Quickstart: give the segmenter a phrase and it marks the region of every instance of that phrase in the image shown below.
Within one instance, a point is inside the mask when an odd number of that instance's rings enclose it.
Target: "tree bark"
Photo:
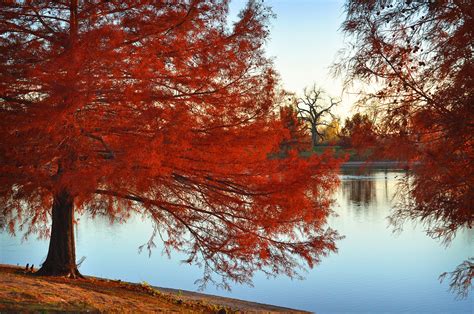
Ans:
[[[72,278],[82,277],[77,268],[75,252],[74,225],[74,206],[73,198],[65,189],[54,195],[52,210],[52,224],[51,235],[48,253],[46,260],[35,274],[46,276],[66,276]]]
[[[315,148],[318,144],[318,136],[317,131],[313,126],[311,129],[312,144],[312,148]]]

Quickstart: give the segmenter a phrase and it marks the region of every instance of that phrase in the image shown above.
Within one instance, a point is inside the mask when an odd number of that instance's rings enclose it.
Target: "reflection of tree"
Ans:
[[[374,202],[376,197],[375,182],[371,179],[362,177],[356,180],[348,180],[342,182],[342,190],[344,195],[348,195],[348,199],[352,202],[359,204],[369,205],[369,204]]]
[[[6,222],[4,213],[1,210],[0,213],[0,231],[4,229],[6,225]]]

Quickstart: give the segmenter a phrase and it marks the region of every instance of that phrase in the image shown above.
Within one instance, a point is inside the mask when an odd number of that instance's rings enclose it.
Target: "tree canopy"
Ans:
[[[336,73],[345,73],[348,84],[355,82],[365,83],[367,87],[359,102],[362,106],[374,101],[383,114],[380,125],[383,136],[384,154],[398,159],[417,161],[412,180],[408,181],[403,190],[408,197],[406,202],[400,204],[392,217],[392,222],[398,227],[407,219],[418,221],[425,225],[430,235],[448,242],[463,228],[472,228],[474,221],[474,110],[474,80],[473,55],[474,9],[470,1],[457,0],[447,1],[349,0],[346,5],[347,17],[342,29],[352,40],[336,68]]]
[[[375,127],[373,122],[369,118],[366,114],[356,113],[351,117],[345,119],[344,126],[340,133],[341,140],[341,144],[344,146],[364,149],[368,147],[372,147],[376,145],[377,137]]]
[[[268,35],[267,22],[272,13],[261,4],[251,0],[231,26],[227,20],[227,1],[212,0],[132,1],[71,1],[56,2],[11,1],[3,3],[0,9],[0,191],[3,213],[12,232],[18,227],[51,237],[48,257],[38,273],[77,276],[74,251],[74,213],[104,214],[112,220],[124,221],[134,213],[142,213],[153,220],[155,228],[147,247],[155,247],[154,236],[160,237],[166,252],[177,250],[187,255],[187,262],[200,264],[204,269],[203,284],[215,280],[213,273],[220,276],[225,287],[228,279],[235,282],[250,282],[255,271],[261,270],[270,275],[284,274],[297,277],[301,259],[311,267],[336,248],[337,233],[325,226],[331,203],[330,191],[338,183],[334,170],[337,162],[328,155],[299,159],[294,152],[283,158],[271,157],[291,135],[274,106],[276,79],[271,62],[264,55],[263,46]]]
[[[466,1],[372,1],[352,0],[347,3],[347,18],[342,29],[353,38],[352,45],[336,69],[347,74],[348,83],[356,80],[371,84],[373,90],[365,92],[360,101],[362,105],[370,100],[377,100],[379,108],[385,113],[381,123],[386,140],[387,153],[399,158],[420,161],[420,166],[415,169],[415,180],[408,190],[415,201],[407,210],[398,211],[396,216],[402,219],[410,217],[426,222],[432,235],[449,239],[459,228],[472,227],[474,216],[473,206],[474,194],[474,152],[473,147],[474,119],[472,107],[474,98],[473,40],[474,23],[472,5]]]

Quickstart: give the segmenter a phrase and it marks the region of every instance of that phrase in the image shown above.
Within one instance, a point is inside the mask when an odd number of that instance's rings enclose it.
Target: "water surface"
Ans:
[[[254,287],[234,285],[233,290],[228,292],[209,287],[203,292],[323,313],[391,312],[396,313],[473,313],[473,296],[459,302],[449,291],[447,283],[440,284],[438,277],[443,271],[451,271],[461,262],[474,254],[473,231],[460,232],[448,248],[426,236],[421,226],[407,225],[402,233],[395,235],[386,223],[395,199],[396,181],[405,173],[393,171],[376,171],[361,173],[356,170],[345,170],[341,175],[341,185],[335,194],[336,202],[334,209],[338,216],[330,219],[330,226],[347,237],[338,242],[339,252],[323,259],[322,263],[307,273],[305,281],[293,280],[283,277],[268,279],[259,273],[254,280]],[[146,252],[138,253],[138,246],[146,242],[152,231],[151,223],[135,216],[125,225],[110,225],[107,219],[91,219],[85,216],[80,218],[77,234],[77,257],[87,257],[79,269],[84,274],[136,282],[145,281],[153,285],[195,291],[198,287],[193,283],[203,273],[198,267],[179,263],[181,257],[174,253],[170,259],[160,254],[160,244],[149,258]],[[21,242],[21,234],[14,237],[2,232],[0,236],[0,263],[24,265],[28,263],[37,265],[46,257],[48,243],[31,238],[25,242]]]

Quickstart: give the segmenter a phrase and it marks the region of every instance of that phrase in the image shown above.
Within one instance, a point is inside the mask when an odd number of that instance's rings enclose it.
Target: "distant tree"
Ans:
[[[134,213],[141,213],[153,220],[155,229],[147,247],[154,247],[154,235],[162,239],[165,251],[176,250],[187,255],[187,262],[196,263],[204,268],[203,284],[214,281],[213,273],[222,277],[222,284],[250,282],[255,271],[260,270],[269,275],[285,274],[294,278],[302,260],[311,267],[336,248],[337,233],[326,227],[326,219],[331,210],[330,190],[337,184],[336,163],[329,155],[300,159],[292,152],[285,158],[270,158],[289,135],[274,106],[276,80],[271,64],[264,56],[263,45],[268,33],[266,24],[270,12],[258,2],[250,1],[231,28],[227,23],[228,1],[206,0],[184,1],[70,1],[58,2],[4,1],[0,8],[0,194],[3,214],[11,232],[25,226],[27,234],[35,232],[50,239],[48,256],[37,274],[80,276],[76,266],[74,233],[75,213],[105,214],[113,221],[124,221]]]
[[[335,68],[337,73],[346,73],[347,83],[358,81],[371,86],[373,92],[365,92],[360,100],[361,105],[374,99],[384,112],[380,126],[384,136],[385,155],[401,159],[416,160],[420,163],[414,170],[414,180],[403,189],[411,200],[398,207],[392,217],[394,225],[399,226],[407,219],[419,221],[426,225],[429,235],[449,242],[459,230],[473,227],[474,221],[474,61],[473,41],[474,25],[474,10],[471,1],[439,1],[349,0],[346,5],[347,17],[343,25],[344,32],[354,38],[347,51]],[[472,276],[472,272],[464,272],[467,276]]]
[[[356,149],[368,147],[376,145],[377,137],[376,133],[374,129],[374,124],[370,120],[366,114],[355,113],[352,117],[346,119],[343,127],[340,132],[341,144],[343,146],[356,148]]]
[[[304,89],[304,97],[295,99],[299,118],[306,122],[307,126],[311,133],[311,141],[312,147],[316,147],[324,137],[322,127],[329,127],[327,120],[329,116],[333,120],[335,117],[331,111],[339,102],[329,96],[326,100],[325,98],[325,94],[321,89],[317,89],[314,84],[313,87]]]
[[[323,137],[325,141],[329,144],[335,144],[339,142],[340,138],[341,127],[340,126],[340,122],[339,118],[334,118],[328,125],[328,126],[324,128],[323,133]]]

